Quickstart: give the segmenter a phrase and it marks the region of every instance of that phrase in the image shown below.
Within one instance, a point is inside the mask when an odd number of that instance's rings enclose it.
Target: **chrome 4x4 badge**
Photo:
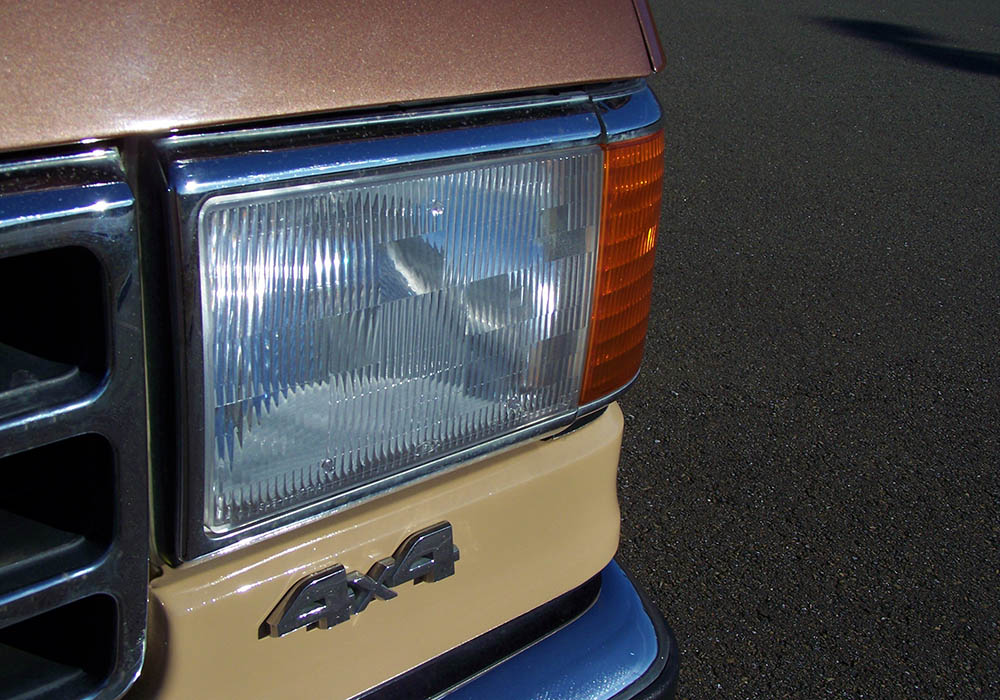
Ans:
[[[388,600],[397,596],[393,588],[409,581],[431,583],[450,576],[454,573],[454,564],[459,558],[459,550],[453,543],[451,523],[444,521],[417,532],[406,538],[392,556],[379,560],[363,575],[356,571],[346,572],[345,567],[339,564],[316,573],[300,581],[290,589],[261,625],[258,634],[259,638],[282,636],[302,627],[326,629],[346,620],[353,614],[363,611],[375,597]]]

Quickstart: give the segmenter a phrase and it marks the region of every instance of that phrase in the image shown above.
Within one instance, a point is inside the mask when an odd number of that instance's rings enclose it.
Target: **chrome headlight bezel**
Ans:
[[[220,196],[262,191],[281,186],[307,186],[374,171],[383,174],[404,172],[416,166],[549,152],[606,142],[654,128],[661,114],[654,97],[641,80],[598,93],[575,91],[553,96],[496,101],[466,106],[322,122],[167,137],[156,144],[168,188],[172,276],[177,285],[175,319],[178,341],[177,358],[181,440],[175,560],[190,560],[241,542],[245,543],[309,521],[343,507],[564,426],[612,400],[613,395],[581,407],[369,484],[225,533],[210,533],[204,526],[205,498],[205,357],[201,328],[202,292],[199,265],[198,220],[205,202]]]

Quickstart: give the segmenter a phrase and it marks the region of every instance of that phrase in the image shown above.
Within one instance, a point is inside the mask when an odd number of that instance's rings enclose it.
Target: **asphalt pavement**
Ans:
[[[1000,2],[777,2],[702,1],[653,5],[669,65],[650,81],[665,107],[667,165],[652,317],[643,374],[622,403],[627,425],[619,483],[623,510],[621,557],[663,610],[682,647],[680,698],[819,698],[1000,697],[1000,56]]]

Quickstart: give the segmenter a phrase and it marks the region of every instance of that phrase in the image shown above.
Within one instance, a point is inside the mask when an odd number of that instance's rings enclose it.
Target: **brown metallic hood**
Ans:
[[[526,0],[522,2],[455,0],[267,0],[261,1],[41,0],[30,3],[3,0],[0,14],[0,151],[205,124],[234,122],[382,104],[427,100],[641,76],[650,72],[650,60],[631,0]]]

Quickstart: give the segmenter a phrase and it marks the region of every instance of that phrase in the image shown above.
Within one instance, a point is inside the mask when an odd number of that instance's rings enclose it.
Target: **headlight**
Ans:
[[[569,97],[360,121],[173,137],[159,144],[175,203],[176,264],[184,342],[181,348],[184,542],[179,559],[191,558],[236,540],[296,522],[555,428],[606,402],[635,376],[641,359],[649,305],[662,173],[662,132],[649,132],[660,112],[648,88],[632,86],[601,101],[577,93]]]
[[[580,391],[594,277],[603,157],[597,145],[524,157],[502,158],[212,198],[202,206],[198,226],[205,375],[206,526],[220,533],[324,497],[358,487],[547,418],[575,410]]]

